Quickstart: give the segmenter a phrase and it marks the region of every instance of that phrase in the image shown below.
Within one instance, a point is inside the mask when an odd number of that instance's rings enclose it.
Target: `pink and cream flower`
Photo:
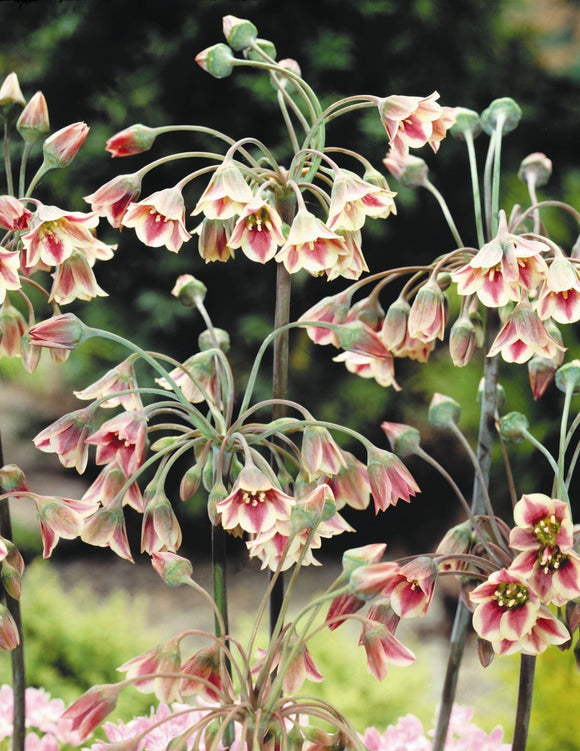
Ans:
[[[342,292],[335,295],[326,297],[321,300],[308,310],[298,320],[302,322],[318,321],[330,324],[341,324],[346,322],[350,305],[351,295],[347,292]],[[308,336],[314,343],[322,345],[332,344],[336,347],[340,347],[336,333],[330,329],[309,325],[305,326]]]
[[[86,443],[97,447],[96,456],[97,465],[108,464],[116,460],[127,477],[134,473],[142,464],[147,444],[147,421],[144,414],[134,411],[130,411],[119,414],[108,420],[94,433],[86,439]]]
[[[275,257],[277,261],[283,263],[288,272],[292,274],[302,269],[314,276],[332,272],[334,266],[341,262],[342,257],[349,254],[344,238],[329,229],[315,216],[303,207],[298,210],[291,225],[287,241]]]
[[[126,489],[122,498],[118,499],[119,494],[125,487],[128,479],[117,461],[107,464],[84,494],[82,500],[105,506],[112,506],[119,502],[123,505],[129,505],[139,513],[143,513],[143,501],[140,489],[136,482],[131,483]]]
[[[387,581],[381,592],[382,596],[388,599],[392,610],[401,618],[406,618],[426,615],[432,599],[437,579],[437,565],[432,558],[425,556],[420,556],[399,568]]]
[[[28,324],[19,310],[12,305],[7,298],[0,309],[0,357],[4,356],[9,357],[20,357],[22,353],[21,344],[21,340],[28,328]]]
[[[445,132],[445,125],[448,119],[442,119],[443,112],[441,107],[436,100],[440,97],[436,91],[427,97],[422,97],[399,95],[392,95],[378,102],[380,116],[389,138],[389,144],[395,153],[405,155],[410,148],[418,148],[428,143],[432,146],[433,150],[437,150],[439,143]],[[435,121],[439,121],[436,127]]]
[[[505,213],[501,210],[498,231],[495,238],[483,246],[465,266],[452,274],[453,281],[457,283],[457,292],[462,295],[476,294],[485,307],[503,307],[510,301],[519,302],[522,298],[522,290],[533,292],[548,277],[548,267],[541,254],[549,250],[549,246],[541,241],[533,240],[509,232]]]
[[[49,301],[54,301],[61,305],[66,305],[76,299],[90,300],[96,297],[109,296],[98,284],[92,268],[94,261],[92,263],[85,253],[76,250],[60,264],[52,275],[54,280],[50,293]]]
[[[226,159],[215,171],[207,187],[199,199],[193,212],[193,216],[203,213],[206,218],[223,220],[231,218],[241,213],[254,197],[251,189],[245,180],[241,171],[232,160]]]
[[[18,230],[20,231],[28,229],[32,214],[23,204],[21,201],[10,195],[2,195],[0,198],[0,227],[10,231]]]
[[[397,639],[384,622],[383,616],[384,606],[379,606],[370,611],[367,619],[363,624],[359,644],[365,647],[368,669],[379,681],[385,678],[389,664],[401,666],[406,666],[415,661],[415,655]]]
[[[116,228],[120,227],[129,205],[137,201],[141,192],[141,178],[138,173],[117,176],[102,186],[98,190],[83,199],[91,205],[92,211],[106,218],[111,225]]]
[[[509,569],[501,569],[491,574],[486,581],[474,589],[469,595],[476,608],[473,614],[473,626],[478,635],[492,644],[494,651],[500,654],[511,654],[517,652],[534,655],[542,652],[551,644],[562,644],[570,639],[570,634],[563,624],[541,602],[539,596],[527,579]]]
[[[346,467],[346,461],[343,453],[327,429],[319,426],[308,425],[303,432],[302,451],[301,450],[302,464],[310,479],[315,479],[323,475],[329,476],[336,475],[342,468]]]
[[[21,284],[19,276],[20,260],[20,253],[17,251],[10,251],[0,246],[0,303],[4,302],[7,290],[15,290],[20,288]]]
[[[94,546],[110,548],[115,554],[133,563],[133,558],[130,549],[123,510],[120,503],[98,508],[87,520],[81,532],[81,539],[86,543]]]
[[[234,529],[240,527],[247,532],[258,534],[273,529],[277,521],[284,521],[290,518],[291,510],[295,503],[295,499],[280,490],[271,481],[263,472],[253,465],[246,465],[239,474],[229,495],[217,504],[217,510],[220,515],[222,527],[227,530]]]
[[[193,230],[193,234],[199,235],[198,248],[199,254],[203,260],[207,263],[218,261],[225,262],[234,257],[234,251],[229,245],[229,239],[232,233],[234,222],[233,218],[224,220],[214,219],[208,219],[206,216],[201,223]]]
[[[133,364],[133,357],[129,357],[117,366],[108,371],[99,379],[81,391],[75,391],[73,395],[82,400],[91,400],[109,397],[98,405],[104,408],[111,408],[121,405],[126,411],[140,411],[143,407],[139,393],[119,393],[136,389],[138,385],[136,379]]]
[[[78,473],[82,474],[87,466],[88,456],[88,447],[85,443],[86,438],[92,433],[94,425],[94,411],[91,406],[65,415],[39,433],[33,440],[37,449],[49,453],[56,453],[63,466],[68,468],[75,467]]]
[[[138,238],[146,245],[153,247],[165,246],[169,251],[177,253],[180,249],[183,243],[188,241],[191,236],[185,226],[185,206],[182,194],[178,187],[174,187],[155,192],[148,197],[136,203],[130,204],[122,220],[122,226],[135,229]]]
[[[179,674],[181,667],[181,657],[179,645],[181,636],[177,636],[166,643],[158,646],[149,651],[129,660],[119,667],[118,671],[126,673],[126,679],[131,680],[138,691],[145,693],[154,692],[159,700],[165,702],[170,702],[180,698],[180,689],[181,679]]]
[[[559,323],[566,324],[573,323],[580,320],[580,275],[576,266],[570,259],[566,257],[559,251],[549,266],[547,276],[542,286],[535,306],[541,320],[551,318]]]
[[[260,263],[265,263],[273,258],[278,250],[285,242],[285,238],[282,232],[282,221],[277,211],[264,200],[259,193],[242,209],[227,244],[231,249],[241,248],[244,254],[253,261]]]
[[[391,213],[396,214],[396,209],[394,201],[395,192],[367,182],[354,173],[347,170],[340,170],[335,176],[332,187],[331,198],[327,223],[328,229],[336,231],[340,230],[351,232],[361,229],[367,216],[373,218],[387,218]]]
[[[506,362],[524,363],[536,355],[551,360],[555,360],[559,353],[563,352],[567,349],[556,341],[549,333],[529,301],[525,300],[518,303],[495,339],[488,353],[489,358],[499,353]]]
[[[211,352],[202,351],[188,358],[181,366],[174,369],[168,374],[171,379],[179,388],[186,399],[192,403],[199,403],[204,401],[208,398],[215,403],[217,385],[217,381],[215,369],[214,356]],[[163,377],[155,380],[159,385],[169,391],[173,389],[167,378]]]
[[[328,477],[326,481],[332,491],[337,511],[346,506],[360,510],[367,508],[370,502],[370,486],[366,466],[351,453],[343,450],[342,455],[347,465],[340,468],[337,474]]]
[[[373,447],[368,453],[367,470],[375,507],[375,513],[388,507],[397,505],[398,500],[409,502],[414,495],[421,490],[409,471],[400,459],[393,453]]]
[[[366,261],[362,252],[361,243],[362,238],[360,230],[350,230],[338,229],[337,234],[343,238],[347,253],[339,257],[339,262],[327,272],[328,282],[340,277],[348,279],[358,279],[362,273],[369,271]]]
[[[443,340],[447,321],[448,303],[435,278],[430,278],[419,290],[411,306],[408,319],[408,335],[423,342],[429,342],[435,339]]]

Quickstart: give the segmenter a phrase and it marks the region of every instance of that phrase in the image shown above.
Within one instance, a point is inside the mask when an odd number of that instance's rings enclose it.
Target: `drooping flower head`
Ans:
[[[393,151],[404,156],[410,148],[418,148],[433,141],[432,147],[436,152],[440,137],[441,127],[434,135],[434,122],[442,118],[442,108],[436,101],[439,97],[437,91],[424,98],[415,96],[393,95],[381,100],[379,104],[380,116],[389,138],[389,144]]]
[[[180,249],[183,243],[188,241],[191,236],[185,226],[185,206],[182,194],[178,187],[174,187],[155,192],[148,197],[136,203],[130,203],[122,220],[122,226],[135,228],[137,236],[144,244],[153,247],[165,246],[169,251],[177,253]]]

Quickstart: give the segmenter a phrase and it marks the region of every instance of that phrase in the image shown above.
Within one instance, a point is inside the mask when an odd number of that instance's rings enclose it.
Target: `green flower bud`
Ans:
[[[227,42],[234,51],[241,51],[249,47],[253,41],[255,41],[258,35],[258,31],[255,25],[248,20],[238,18],[232,15],[228,15],[222,18],[223,24],[223,32]]]
[[[277,55],[277,51],[273,43],[268,40],[257,38],[254,43],[269,57],[275,60]],[[247,48],[243,53],[247,60],[259,62],[263,62],[264,58],[260,53],[253,48]]]
[[[552,172],[552,161],[543,153],[536,152],[529,155],[522,160],[518,173],[518,178],[525,182],[531,181],[537,187],[543,186],[548,182]]]
[[[180,484],[179,493],[180,500],[184,502],[191,500],[200,486],[201,480],[202,469],[199,462],[198,462],[184,473]]]
[[[449,428],[451,424],[457,424],[460,417],[461,408],[459,403],[450,397],[437,393],[434,394],[429,408],[428,417],[430,423],[439,428],[444,429]]]
[[[502,134],[507,134],[516,128],[521,118],[521,109],[517,103],[512,99],[508,97],[495,99],[482,114],[481,119],[483,129],[488,135],[492,135],[499,123],[501,123],[502,129]]]
[[[574,395],[580,393],[580,360],[576,359],[560,367],[556,373],[555,382],[558,389],[565,393],[571,388]]]
[[[235,57],[231,48],[227,45],[223,43],[219,43],[205,49],[196,56],[195,61],[207,72],[214,77],[219,79],[227,77],[232,73],[235,62]]]
[[[228,332],[219,328],[214,328],[214,332],[218,347],[222,352],[227,353],[230,349],[230,338]],[[205,330],[199,335],[198,344],[201,351],[206,351],[215,347],[215,344],[209,330]]]
[[[480,117],[478,113],[469,109],[459,107],[455,109],[456,118],[454,125],[450,129],[450,133],[455,137],[464,140],[466,133],[471,132],[473,138],[477,137],[482,132],[482,125]]]
[[[189,274],[185,274],[179,276],[171,292],[185,307],[197,307],[204,301],[207,291],[207,287],[197,278]]]
[[[524,414],[514,411],[505,415],[500,419],[499,426],[499,430],[502,437],[508,441],[514,443],[518,443],[525,438],[524,432],[529,429],[529,422],[527,418]]]

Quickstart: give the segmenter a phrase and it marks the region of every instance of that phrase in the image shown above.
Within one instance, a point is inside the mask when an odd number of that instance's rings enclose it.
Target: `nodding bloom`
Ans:
[[[440,140],[445,134],[445,125],[448,121],[447,117],[442,119],[443,112],[441,107],[436,100],[440,97],[436,91],[424,98],[414,96],[392,95],[378,102],[380,116],[389,138],[389,145],[394,152],[402,156],[406,154],[410,148],[418,148],[428,143],[436,152]],[[434,127],[435,121],[439,121],[437,128]],[[449,122],[449,128],[453,122]]]
[[[363,272],[368,272],[368,266],[362,252],[361,244],[362,238],[360,230],[355,230],[351,231],[342,229],[335,230],[339,236],[343,238],[347,253],[339,257],[338,263],[327,272],[328,282],[340,277],[348,279],[358,279]]]
[[[180,695],[187,696],[200,693],[205,696],[211,701],[218,701],[222,689],[220,649],[215,644],[198,651],[181,666],[181,673],[183,677],[180,684]]]
[[[32,214],[23,204],[21,201],[10,195],[2,195],[0,198],[0,227],[9,231],[18,230],[27,230],[29,225]]]
[[[539,284],[547,278],[548,267],[541,254],[549,250],[549,246],[541,241],[533,240],[509,232],[505,213],[501,210],[497,235],[494,239],[484,245],[465,266],[452,274],[453,281],[457,283],[457,292],[462,295],[476,294],[485,307],[503,307],[510,301],[519,302],[522,298],[522,291],[530,292],[535,291]]]
[[[388,580],[382,590],[382,596],[388,599],[392,610],[401,618],[406,618],[426,615],[432,599],[437,579],[437,565],[431,557],[421,556],[400,567]]]
[[[525,363],[535,354],[553,361],[560,353],[567,349],[559,343],[551,336],[529,301],[522,301],[516,306],[494,341],[488,353],[489,358],[499,353],[506,362]]]
[[[136,203],[130,203],[122,221],[122,226],[134,228],[139,239],[146,245],[153,247],[165,246],[169,251],[177,253],[180,249],[183,243],[188,241],[191,236],[185,226],[185,206],[182,193],[176,186],[156,192]]]
[[[354,173],[347,170],[341,170],[335,175],[332,187],[327,227],[332,230],[343,230],[351,232],[361,229],[367,216],[374,218],[387,218],[391,213],[396,214],[396,209],[394,201],[395,192],[367,182]]]
[[[0,649],[6,651],[10,651],[14,649],[18,646],[20,639],[17,626],[13,618],[8,609],[4,604],[0,603]]]
[[[105,717],[115,709],[119,693],[122,688],[122,684],[106,684],[92,687],[76,701],[68,707],[62,715],[62,719],[71,722],[71,730],[78,731],[81,742],[85,741],[100,724]]]
[[[257,194],[241,211],[227,244],[232,249],[240,248],[247,257],[256,262],[265,263],[274,257],[278,249],[286,242],[282,230],[282,221],[277,211]]]
[[[65,415],[40,432],[33,440],[36,447],[42,451],[57,454],[61,463],[65,467],[75,467],[78,473],[82,474],[86,468],[88,457],[88,447],[85,443],[85,439],[92,433],[94,424],[94,411],[91,406]]]
[[[396,506],[399,499],[409,502],[420,489],[409,471],[400,459],[393,453],[373,447],[368,453],[367,470],[375,507],[375,513],[392,505]]]
[[[179,675],[181,666],[181,658],[179,646],[180,637],[178,636],[163,644],[126,662],[118,668],[118,671],[126,673],[126,679],[132,680],[135,687],[139,692],[148,693],[154,691],[159,701],[168,702],[181,698],[180,691],[181,676]],[[141,677],[142,675],[144,680],[133,680]]]
[[[383,621],[381,606],[370,611],[367,620],[363,624],[359,644],[365,647],[367,658],[367,665],[369,672],[375,676],[379,681],[385,678],[389,664],[404,666],[411,664],[415,659],[415,655],[396,638]]]
[[[311,479],[324,475],[332,476],[338,474],[341,468],[345,468],[347,463],[343,453],[334,440],[327,429],[322,427],[309,425],[304,429],[302,445],[302,464]]]
[[[253,465],[246,465],[239,474],[229,495],[217,504],[217,510],[221,518],[221,523],[225,530],[234,529],[239,526],[248,533],[259,533],[267,531],[273,528],[278,520],[286,520],[290,518],[291,510],[295,503],[295,499],[280,490],[271,481],[263,472]]]
[[[233,230],[234,222],[233,218],[224,220],[204,218],[201,223],[193,230],[193,234],[199,235],[198,250],[201,257],[206,263],[218,261],[221,262],[226,262],[235,255],[234,250],[228,245],[229,239]]]
[[[252,190],[246,182],[241,171],[232,160],[226,160],[218,166],[204,192],[198,201],[192,215],[203,213],[206,218],[224,220],[240,214],[252,200],[253,196]]]
[[[511,654],[517,652],[533,655],[541,653],[551,644],[562,644],[570,639],[570,634],[563,624],[540,602],[540,598],[527,579],[517,573],[507,569],[501,569],[491,574],[488,579],[473,590],[469,595],[476,608],[473,614],[473,625],[476,632],[480,637],[490,642],[495,652],[501,654]]]
[[[576,266],[559,251],[550,264],[547,274],[538,296],[535,306],[541,319],[544,320],[550,318],[559,323],[566,324],[573,323],[580,320],[580,275]]]
[[[395,378],[394,358],[389,354],[379,358],[350,351],[337,355],[333,359],[334,362],[343,362],[348,371],[363,378],[373,379],[380,385],[385,388],[392,387],[397,391],[402,390]]]
[[[83,199],[91,205],[92,211],[106,218],[111,225],[116,228],[120,227],[129,205],[137,201],[141,192],[141,178],[138,173],[117,176],[102,186],[98,190]]]
[[[108,420],[95,432],[86,439],[86,443],[97,446],[96,461],[97,465],[108,464],[116,460],[124,473],[129,476],[141,466],[146,449],[147,439],[147,421],[145,416],[138,412],[131,411],[121,413]]]
[[[41,495],[29,492],[28,495],[35,503],[43,544],[43,558],[49,558],[60,538],[67,539],[74,539],[80,535],[85,523],[85,519],[95,511],[95,504],[89,501],[82,501]]]
[[[342,455],[347,465],[340,468],[337,474],[329,477],[326,481],[332,492],[337,510],[347,505],[352,508],[362,510],[368,507],[370,500],[370,486],[366,466],[351,453],[342,450]]]
[[[305,208],[300,208],[297,212],[290,228],[287,241],[275,257],[277,261],[283,263],[288,272],[292,274],[302,269],[314,276],[332,272],[334,266],[341,261],[341,257],[349,254],[344,238],[329,229],[315,216]]]
[[[55,301],[60,305],[68,304],[76,299],[90,300],[98,296],[103,297],[109,295],[98,284],[92,268],[93,262],[81,251],[75,251],[60,264],[52,275],[54,280],[50,293],[49,302]]]
[[[332,296],[325,297],[308,310],[300,317],[299,321],[318,321],[333,324],[341,324],[346,322],[348,312],[350,305],[351,295],[345,291]],[[323,345],[332,344],[336,347],[340,347],[336,333],[330,329],[308,325],[304,327],[310,339],[317,344]]]
[[[217,383],[214,360],[214,355],[210,352],[202,351],[188,358],[181,366],[174,369],[169,373],[169,377],[179,388],[186,399],[192,403],[199,403],[208,399],[215,402],[216,396]],[[155,380],[164,389],[171,391],[172,387],[168,379],[163,377]]]
[[[182,539],[181,529],[173,509],[162,488],[154,486],[146,489],[144,495],[144,509],[141,540],[141,552],[156,553],[161,551],[176,552],[181,545]]]
[[[408,333],[410,337],[418,339],[423,342],[429,342],[437,338],[441,340],[444,338],[447,319],[448,304],[447,299],[435,279],[431,278],[419,290],[411,306],[408,319]]]
[[[20,288],[21,284],[19,276],[20,260],[20,254],[18,251],[12,252],[0,246],[0,303],[4,302],[7,290],[15,290]]]
[[[105,506],[109,506],[114,505],[120,492],[124,487],[128,479],[123,471],[117,462],[115,461],[107,464],[84,494],[82,500],[91,502]],[[135,509],[138,513],[143,513],[143,501],[140,489],[137,483],[135,481],[129,485],[120,501],[122,505],[128,505]]]
[[[123,511],[120,503],[98,508],[86,522],[81,532],[81,539],[88,544],[100,547],[109,547],[114,553],[120,557],[133,562],[127,534]]]
[[[74,395],[80,400],[91,400],[109,397],[98,405],[104,408],[111,408],[121,405],[126,411],[139,411],[143,409],[141,399],[138,393],[132,393],[124,394],[119,392],[138,388],[133,365],[133,358],[129,357],[121,363],[107,372],[99,379],[81,391],[74,391]]]

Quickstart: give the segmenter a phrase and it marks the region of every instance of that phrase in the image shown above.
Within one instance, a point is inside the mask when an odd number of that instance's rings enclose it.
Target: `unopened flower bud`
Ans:
[[[4,604],[0,603],[0,649],[6,651],[10,651],[16,648],[20,641],[17,626],[13,618],[8,609]]]
[[[193,567],[190,561],[172,552],[161,551],[152,553],[151,557],[152,567],[156,571],[166,584],[172,587],[176,587],[185,584],[190,583],[193,571]]]
[[[200,486],[202,469],[199,463],[197,463],[185,472],[180,483],[179,492],[179,496],[181,501],[185,502],[191,499],[195,494]]]
[[[282,60],[278,61],[278,66],[293,73],[301,78],[301,70],[297,61],[291,58],[287,58]],[[275,75],[278,86],[280,86],[288,92],[292,93],[296,90],[292,78],[286,76],[283,72]]]
[[[501,131],[503,135],[507,134],[516,128],[521,118],[521,108],[512,98],[506,97],[495,99],[482,114],[481,119],[483,129],[488,135],[492,135],[498,125],[501,124]]]
[[[444,429],[448,428],[453,424],[457,424],[460,417],[461,408],[459,403],[450,397],[438,393],[434,393],[430,406],[429,405],[428,418],[430,423],[439,428]]]
[[[106,143],[106,151],[110,152],[112,157],[122,157],[135,155],[149,150],[154,142],[158,131],[157,130],[141,124],[134,124],[111,137]]]
[[[207,507],[208,514],[211,524],[215,526],[218,524],[219,515],[217,509],[217,504],[229,495],[221,480],[214,484],[209,493]]]
[[[255,43],[263,53],[275,61],[277,54],[276,48],[272,42],[268,40],[257,38]],[[253,48],[245,49],[243,53],[245,58],[252,61],[263,62],[265,58],[257,51]]]
[[[330,487],[326,483],[316,487],[311,491],[294,506],[291,511],[290,524],[290,536],[306,529],[315,529],[319,524],[332,518],[336,512],[336,506],[333,493]]]
[[[26,103],[20,87],[16,73],[12,72],[6,78],[0,88],[0,113],[8,123],[12,123],[16,118]]]
[[[201,68],[214,77],[219,79],[227,77],[232,73],[234,67],[235,57],[231,48],[227,45],[223,43],[218,43],[201,51],[195,58],[195,60]]]
[[[406,187],[420,187],[424,185],[428,177],[429,169],[425,161],[419,157],[409,154],[402,156],[395,153],[391,150],[383,160],[383,164],[395,178],[399,180],[402,185]]]
[[[0,470],[0,486],[3,492],[22,491],[28,491],[29,487],[24,473],[16,464],[5,464]]]
[[[480,637],[477,637],[477,652],[480,663],[484,668],[489,666],[493,660],[495,656],[495,652],[492,643]]]
[[[49,115],[46,100],[41,91],[37,91],[23,110],[18,119],[16,126],[18,131],[25,142],[29,144],[34,144],[50,131]]]
[[[530,384],[534,400],[538,400],[545,392],[554,379],[555,374],[557,370],[557,366],[554,361],[540,356],[534,356],[529,360],[527,365]]]
[[[442,292],[447,290],[451,284],[452,280],[451,274],[448,272],[439,272],[436,277],[437,284]]]
[[[559,390],[566,393],[570,387],[574,395],[580,393],[580,360],[576,359],[559,368],[556,373],[555,380],[556,385]]]
[[[380,425],[389,440],[392,449],[398,456],[409,456],[415,454],[420,445],[420,432],[415,428],[406,424],[394,423],[385,421]]]
[[[89,330],[81,320],[71,313],[54,316],[32,326],[27,333],[26,337],[30,344],[41,347],[70,350],[75,349],[90,336]]]
[[[229,352],[230,348],[230,338],[228,332],[220,328],[213,328],[213,334],[208,330],[203,331],[198,338],[198,345],[201,351],[206,351],[213,348],[217,345],[220,350],[225,353]]]
[[[400,297],[389,306],[381,331],[381,337],[390,351],[394,351],[404,341],[407,334],[407,328],[410,309],[410,304],[403,298]]]
[[[371,295],[359,301],[350,308],[347,315],[347,321],[356,320],[361,321],[375,331],[379,323],[383,320],[385,313],[378,299],[377,295]]]
[[[200,280],[189,274],[185,274],[178,277],[174,286],[171,292],[172,295],[178,298],[181,303],[186,307],[197,307],[203,303],[208,288]]]
[[[258,35],[258,31],[255,25],[249,20],[238,18],[232,15],[228,15],[222,18],[224,36],[230,47],[236,51],[241,51],[249,47]]]
[[[548,181],[552,173],[552,162],[544,153],[536,152],[529,155],[522,160],[518,173],[518,177],[523,181],[527,183],[531,183],[537,187],[545,185]]]
[[[499,430],[502,437],[512,443],[518,443],[525,438],[525,434],[529,428],[529,422],[527,418],[524,414],[515,411],[507,414],[502,417],[499,422]]]
[[[363,180],[369,183],[374,186],[378,187],[384,190],[390,190],[388,183],[384,175],[374,168],[369,165],[365,171],[363,176]]]
[[[83,122],[77,122],[63,128],[53,134],[44,141],[43,148],[44,160],[43,165],[44,169],[62,168],[68,166],[77,154],[88,134],[90,128]]]
[[[342,564],[343,574],[346,578],[350,578],[351,574],[359,567],[377,563],[381,560],[387,546],[385,543],[375,543],[364,546],[347,550],[343,553],[342,560]]]
[[[449,349],[451,358],[455,367],[462,367],[468,364],[474,352],[476,341],[476,333],[475,326],[469,318],[462,316],[455,321],[450,331],[449,340]]]
[[[361,321],[352,321],[337,326],[336,330],[339,346],[344,350],[373,357],[384,358],[389,357],[389,352],[377,334],[365,324]]]
[[[436,555],[464,554],[468,552],[473,542],[472,527],[472,522],[468,520],[449,529],[441,540],[436,549]]]
[[[466,133],[470,132],[473,138],[477,137],[482,132],[482,124],[478,113],[469,109],[458,107],[455,110],[455,122],[450,129],[450,133],[457,138],[465,141]]]

